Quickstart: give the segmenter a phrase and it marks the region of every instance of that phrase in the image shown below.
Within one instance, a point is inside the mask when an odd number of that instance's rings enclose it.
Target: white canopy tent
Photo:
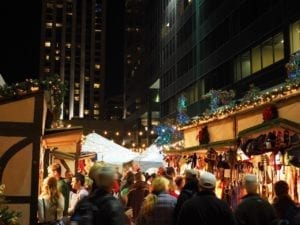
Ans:
[[[85,141],[82,147],[82,152],[96,152],[97,154],[97,160],[112,164],[117,164],[119,165],[123,163],[128,162],[132,160],[137,157],[138,157],[138,153],[136,153],[126,148],[121,146],[106,138],[94,132],[89,134],[85,137]]]
[[[134,161],[138,163],[140,166],[141,170],[147,172],[147,170],[152,170],[159,167],[164,166],[165,163],[163,159],[163,155],[161,149],[161,148],[154,144],[153,144],[147,148],[144,152],[134,159]]]

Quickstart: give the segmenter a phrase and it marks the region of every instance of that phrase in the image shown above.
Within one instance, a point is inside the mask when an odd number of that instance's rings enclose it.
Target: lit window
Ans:
[[[274,36],[273,40],[274,56],[274,62],[276,62],[284,58],[284,41],[283,34],[281,33],[277,34],[279,35]]]
[[[291,53],[295,53],[296,51],[300,50],[300,20],[299,20],[294,23],[290,25],[290,43]]]
[[[94,103],[94,107],[95,109],[99,108],[99,104],[98,103]]]
[[[79,96],[75,96],[74,98],[75,99],[73,100],[78,102],[79,100]]]
[[[61,4],[57,4],[56,7],[59,8],[63,8],[63,5]]]
[[[90,81],[90,77],[89,76],[85,76],[85,81],[88,81],[86,82]]]
[[[260,46],[256,46],[254,49],[253,47],[251,52],[252,64],[252,73],[254,73],[262,69],[261,60],[261,51]]]
[[[65,44],[67,48],[71,48],[71,43],[67,43]]]
[[[95,64],[95,69],[99,70],[101,68],[100,64]]]
[[[51,42],[50,41],[46,41],[45,43],[45,47],[51,47]]]
[[[79,88],[80,87],[80,83],[76,82],[75,85],[76,88]]]
[[[154,102],[159,103],[160,102],[160,98],[159,94],[157,94],[154,100]]]
[[[79,95],[80,92],[79,89],[75,89],[74,92],[74,94]]]
[[[49,54],[48,56],[47,54],[45,57],[46,60],[49,60],[50,58]]]
[[[249,51],[245,52],[245,53],[241,55],[241,67],[242,77],[244,78],[250,75],[251,71],[250,62],[250,52]]]
[[[58,54],[60,53],[60,50],[56,50],[55,53]]]
[[[89,110],[87,109],[85,109],[84,112],[85,115],[89,115]]]
[[[47,73],[51,72],[50,71],[50,68],[46,68],[43,70]]]
[[[53,8],[53,4],[52,3],[48,3],[46,4],[47,8]]]
[[[55,60],[57,61],[61,59],[60,58],[59,56],[55,56]]]
[[[95,29],[95,32],[101,32],[101,29]]]
[[[56,23],[56,27],[62,27],[62,24],[60,23]]]
[[[94,111],[94,115],[99,115],[99,113],[100,115],[99,110],[94,110],[93,113]]]
[[[94,87],[95,89],[99,89],[100,87],[100,83],[94,83]]]
[[[264,68],[272,64],[273,62],[273,47],[272,38],[271,38],[267,40],[262,44],[262,62],[263,68]]]
[[[46,25],[47,28],[52,28],[53,24],[52,22],[47,22]]]

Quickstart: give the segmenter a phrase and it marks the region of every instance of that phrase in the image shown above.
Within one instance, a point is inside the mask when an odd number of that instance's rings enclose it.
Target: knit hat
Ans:
[[[216,179],[215,175],[209,172],[202,172],[200,175],[199,182],[199,186],[204,189],[214,189],[216,184]]]
[[[257,176],[254,174],[247,174],[246,176],[245,174],[244,181],[245,185],[256,184],[257,184]]]

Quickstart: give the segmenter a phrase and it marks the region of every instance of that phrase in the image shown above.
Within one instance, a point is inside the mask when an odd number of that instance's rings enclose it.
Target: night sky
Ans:
[[[40,33],[41,7],[41,1],[5,1],[1,3],[0,12],[0,25],[1,29],[0,44],[0,73],[8,84],[24,81],[27,78],[38,78],[39,76]],[[107,41],[107,72],[105,96],[108,97],[122,93],[123,87],[123,28],[123,8],[122,1],[117,0],[115,1],[108,1],[108,26],[107,30],[108,34]]]
[[[38,78],[39,68],[39,57],[40,35],[40,13],[41,1],[2,1],[0,9],[0,25],[1,29],[0,46],[0,72],[8,84],[25,80],[27,78]]]

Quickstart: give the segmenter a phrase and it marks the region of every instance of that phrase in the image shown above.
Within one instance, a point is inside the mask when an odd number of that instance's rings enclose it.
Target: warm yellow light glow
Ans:
[[[94,87],[95,89],[99,89],[100,87],[100,83],[94,83]]]
[[[116,135],[117,136],[119,136],[119,132],[117,130]]]
[[[128,136],[131,136],[131,132],[128,132]]]
[[[104,133],[106,136],[108,132],[106,131],[104,131]]]
[[[139,135],[142,136],[143,134],[142,130],[141,132],[140,130]]]
[[[47,22],[46,25],[47,28],[52,28],[53,24],[52,22]]]
[[[95,69],[99,70],[101,67],[101,65],[99,64],[95,64]]]
[[[51,42],[50,41],[46,41],[45,43],[45,47],[51,47]]]

